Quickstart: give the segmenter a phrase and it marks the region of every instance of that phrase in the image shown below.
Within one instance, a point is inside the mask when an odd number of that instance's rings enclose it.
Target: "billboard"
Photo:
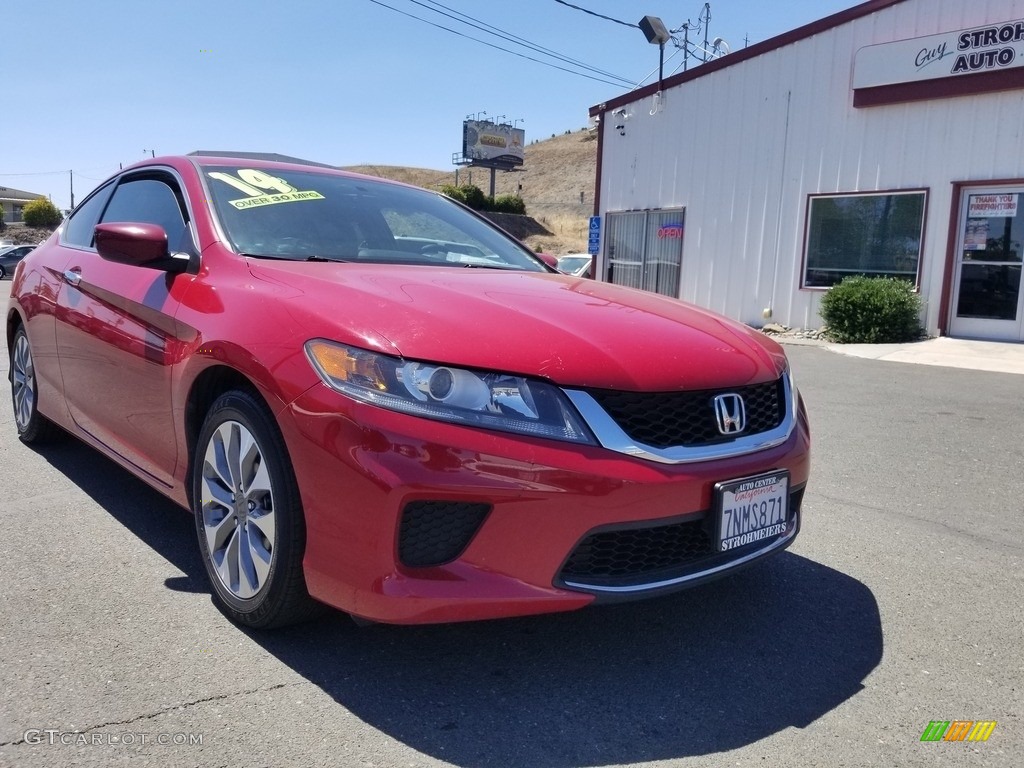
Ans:
[[[474,165],[502,168],[510,168],[522,165],[524,161],[525,130],[508,124],[498,124],[488,121],[466,120],[463,125],[463,158]]]

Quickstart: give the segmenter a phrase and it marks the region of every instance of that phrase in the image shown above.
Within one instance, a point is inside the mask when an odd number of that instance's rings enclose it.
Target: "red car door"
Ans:
[[[74,422],[105,446],[166,485],[170,483],[177,459],[177,441],[172,417],[171,386],[172,366],[182,358],[183,345],[175,334],[174,317],[192,276],[107,261],[91,250],[74,250],[63,273],[64,284],[58,296],[56,342],[66,400]],[[121,178],[99,222],[146,222],[164,227],[172,250],[195,251],[178,182],[172,174],[150,171]]]

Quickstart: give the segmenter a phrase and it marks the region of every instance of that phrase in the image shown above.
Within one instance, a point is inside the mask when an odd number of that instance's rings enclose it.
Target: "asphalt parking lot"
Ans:
[[[99,455],[72,440],[37,452],[21,445],[15,436],[4,355],[0,421],[0,657],[0,766],[466,766],[528,768],[651,764],[681,766],[1016,766],[1024,762],[1024,568],[1024,448],[1024,379],[1014,375],[854,358],[817,347],[788,348],[812,420],[814,451],[802,533],[790,551],[732,578],[656,600],[546,617],[426,628],[357,627],[340,614],[276,634],[248,632],[231,625],[211,604],[188,515]],[[934,720],[997,721],[988,742],[920,742],[923,730]],[[0,306],[6,307],[10,282],[0,283]]]

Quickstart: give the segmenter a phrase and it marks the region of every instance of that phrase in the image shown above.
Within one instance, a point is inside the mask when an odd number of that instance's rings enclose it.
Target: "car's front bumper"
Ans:
[[[602,448],[535,439],[424,420],[353,401],[318,385],[290,405],[280,420],[299,485],[307,526],[305,577],[312,596],[361,618],[392,623],[430,623],[506,617],[576,609],[600,599],[628,599],[657,594],[720,576],[789,545],[800,527],[799,503],[809,470],[809,434],[802,406],[793,433],[779,446],[738,457],[674,465],[634,458]],[[706,528],[716,482],[756,475],[769,470],[788,470],[796,505],[783,536],[694,563],[621,580],[599,579],[584,583],[563,573],[568,558],[586,537],[596,531],[690,524]],[[453,511],[471,510],[469,543],[449,563],[409,566],[409,510],[443,514],[448,504]],[[482,503],[489,507],[481,521],[471,518]],[[430,524],[429,515],[416,527],[421,534]]]

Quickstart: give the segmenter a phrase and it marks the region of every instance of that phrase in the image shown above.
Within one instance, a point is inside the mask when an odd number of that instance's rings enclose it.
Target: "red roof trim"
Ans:
[[[954,76],[931,80],[858,89],[854,90],[853,107],[858,108],[933,99],[939,99],[1024,88],[1024,67],[971,74]]]

